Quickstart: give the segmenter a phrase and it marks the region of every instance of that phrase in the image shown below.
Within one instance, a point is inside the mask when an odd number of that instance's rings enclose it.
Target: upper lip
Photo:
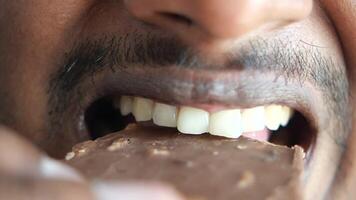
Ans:
[[[95,82],[96,88],[100,88],[99,96],[114,95],[120,94],[125,95],[140,96],[157,100],[157,101],[174,105],[188,105],[192,106],[202,104],[207,104],[238,108],[246,108],[272,104],[286,105],[296,110],[305,116],[313,128],[318,129],[318,113],[321,109],[317,91],[311,84],[301,82],[288,77],[281,76],[273,72],[261,72],[253,70],[231,70],[187,69],[179,68],[174,66],[168,67],[147,67],[133,66],[126,68],[121,68],[114,73],[111,71],[104,76],[101,80]]]

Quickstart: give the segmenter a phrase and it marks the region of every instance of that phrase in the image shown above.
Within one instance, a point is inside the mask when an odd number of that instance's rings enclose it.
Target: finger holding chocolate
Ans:
[[[9,129],[2,127],[0,131],[0,199],[4,199],[19,200],[23,199],[30,200],[49,199],[66,200],[70,199],[83,200],[91,200],[134,199],[171,200],[181,200],[174,190],[169,187],[162,184],[154,183],[137,183],[133,182],[129,183],[118,182],[88,181],[78,172],[74,169],[58,160],[55,160],[40,152],[37,148]]]

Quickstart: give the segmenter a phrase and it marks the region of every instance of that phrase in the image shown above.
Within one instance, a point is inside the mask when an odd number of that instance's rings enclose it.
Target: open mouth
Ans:
[[[255,107],[245,108],[238,107],[200,104],[187,106],[183,105],[176,105],[163,103],[157,100],[136,96],[122,96],[110,95],[101,98],[93,102],[88,108],[85,113],[85,120],[87,128],[92,139],[98,138],[110,133],[123,130],[130,124],[135,123],[141,126],[152,126],[169,127],[173,129],[177,129],[181,134],[192,134],[196,135],[205,134],[209,134],[229,138],[236,138],[243,136],[262,141],[267,141],[275,144],[284,145],[291,147],[295,145],[301,146],[306,153],[305,160],[307,164],[312,154],[313,145],[317,135],[306,117],[298,111],[288,106],[276,104],[263,105]]]
[[[283,74],[284,72],[249,69],[238,70],[242,66],[234,66],[217,70],[213,68],[202,69],[196,68],[183,68],[179,66],[143,66],[138,63],[129,67],[121,67],[114,70],[101,71],[94,77],[85,82],[86,86],[81,89],[89,91],[85,99],[80,112],[86,125],[85,136],[89,135],[92,140],[110,133],[124,130],[129,124],[136,123],[141,126],[151,126],[170,127],[183,134],[209,134],[227,138],[249,137],[254,139],[292,147],[297,144],[302,147],[306,153],[305,160],[307,171],[317,139],[319,127],[318,113],[322,110],[321,97],[320,93],[310,81]]]

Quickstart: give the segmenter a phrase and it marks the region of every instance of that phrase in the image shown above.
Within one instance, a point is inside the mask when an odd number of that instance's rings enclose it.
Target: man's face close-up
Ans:
[[[207,133],[235,139],[241,135],[288,146],[299,145],[305,149],[305,160],[304,189],[308,199],[321,199],[332,194],[335,198],[344,195],[356,174],[353,157],[356,143],[354,113],[354,83],[356,60],[356,2],[352,0],[278,0],[274,1],[230,0],[65,0],[8,1],[0,0],[0,122],[24,135],[51,156],[61,158],[78,142],[97,138],[109,133],[125,129],[128,123],[137,123],[145,127],[152,120],[154,125],[175,128],[183,134],[198,134]]]

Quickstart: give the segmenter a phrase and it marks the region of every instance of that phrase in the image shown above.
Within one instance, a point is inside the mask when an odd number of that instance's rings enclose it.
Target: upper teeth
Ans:
[[[152,119],[152,115],[153,111],[154,101],[145,98],[135,97],[133,100],[132,108],[132,112],[135,117],[136,121],[148,121]]]
[[[234,138],[236,138],[240,136],[242,132],[242,125],[241,114],[240,109],[233,109],[229,110],[225,110],[210,114],[210,122],[209,131],[212,135],[216,135]]]
[[[177,127],[180,132],[190,134],[199,134],[204,133],[209,131],[209,113],[201,109],[194,108],[190,107],[187,107],[183,106],[182,108],[181,106],[178,116],[178,120]]]
[[[180,132],[187,134],[200,134],[208,132],[213,135],[217,135],[232,138],[238,138],[243,133],[263,130],[266,127],[271,130],[277,130],[281,125],[286,126],[293,113],[292,109],[286,106],[276,105],[262,106],[246,109],[229,109],[211,113],[201,109],[191,107],[183,106],[179,108],[171,105],[155,102],[150,99],[139,97],[122,96],[119,102],[115,102],[115,105],[119,106],[122,115],[127,115],[132,113],[136,120],[137,121],[148,121],[152,119],[154,124],[167,127],[177,127]]]
[[[279,105],[272,105],[265,107],[265,123],[267,128],[271,130],[276,130],[278,129],[280,125],[285,126],[287,125],[293,113],[291,109],[288,107]]]
[[[158,125],[161,126],[173,127],[177,127],[177,118],[178,114],[177,112],[177,108],[174,106],[169,105],[160,103],[155,103],[153,113],[153,122]]]

